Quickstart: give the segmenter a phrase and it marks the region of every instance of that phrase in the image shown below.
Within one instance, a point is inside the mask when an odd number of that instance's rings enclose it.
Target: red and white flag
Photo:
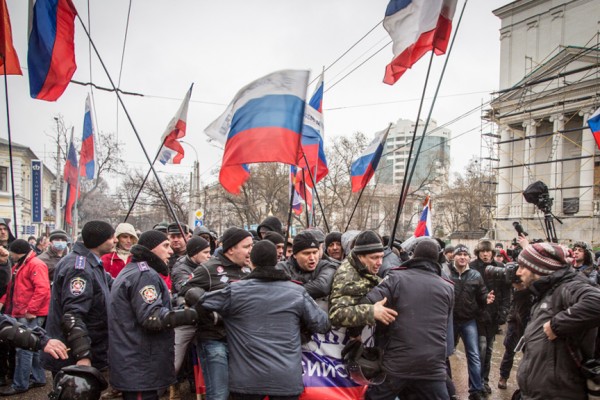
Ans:
[[[186,125],[188,109],[189,104],[193,87],[192,83],[179,109],[174,117],[169,123],[161,139],[162,146],[159,157],[159,160],[163,165],[167,163],[180,164],[180,163],[184,156],[184,150],[178,139],[180,139],[184,137],[186,133]]]

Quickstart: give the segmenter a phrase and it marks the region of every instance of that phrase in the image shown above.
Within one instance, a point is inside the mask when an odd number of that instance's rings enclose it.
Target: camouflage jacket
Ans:
[[[375,325],[374,310],[374,304],[361,304],[360,300],[374,287],[378,285],[381,280],[378,276],[370,274],[364,265],[362,265],[352,252],[342,263],[338,269],[333,279],[332,288],[329,300],[329,317],[333,326],[340,327],[361,327],[365,325]]]

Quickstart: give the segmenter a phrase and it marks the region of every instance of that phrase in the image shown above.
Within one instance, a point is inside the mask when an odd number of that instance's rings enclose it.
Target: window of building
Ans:
[[[0,192],[8,192],[8,167],[2,166],[0,166]]]

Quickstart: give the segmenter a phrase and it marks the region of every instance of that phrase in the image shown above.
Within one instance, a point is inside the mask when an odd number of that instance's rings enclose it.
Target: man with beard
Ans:
[[[111,292],[108,323],[109,329],[109,349],[110,381],[113,388],[122,392],[124,400],[159,400],[158,391],[166,388],[175,382],[174,355],[174,327],[195,324],[196,314],[195,309],[172,310],[169,290],[159,274],[167,275],[167,262],[172,253],[167,236],[161,232],[150,230],[141,235],[137,244],[131,248],[132,259],[122,271],[114,282]]]
[[[204,263],[194,270],[192,278],[181,288],[179,295],[184,296],[188,305],[195,305],[197,301],[188,301],[188,297],[193,297],[193,293],[188,296],[189,291],[198,293],[198,289],[207,292],[223,289],[233,282],[238,281],[250,273],[250,253],[253,246],[253,241],[251,233],[240,228],[232,227],[224,232],[222,238],[222,251],[217,253],[214,257]],[[206,385],[206,395],[209,400],[227,400],[229,395],[228,354],[228,348],[225,329],[221,318],[216,313],[199,317],[199,327],[196,333],[200,362]]]
[[[72,251],[58,263],[55,273],[46,327],[49,336],[65,342],[70,349],[69,359],[64,361],[51,359],[44,354],[43,361],[45,368],[56,374],[62,367],[73,364],[91,366],[101,370],[106,369],[108,365],[107,353],[108,345],[107,309],[110,303],[109,297],[111,278],[104,270],[101,263],[101,257],[111,252],[116,242],[115,232],[111,225],[103,221],[94,220],[86,223],[81,232],[83,242],[76,242]]]
[[[117,243],[114,250],[110,253],[103,256],[102,261],[105,270],[115,279],[120,272],[131,259],[130,251],[132,246],[137,243],[138,237],[134,227],[128,223],[120,223],[115,230],[115,235],[117,239]]]
[[[474,251],[477,258],[469,264],[469,267],[479,272],[483,279],[488,291],[493,292],[495,297],[495,302],[486,305],[483,311],[477,318],[477,327],[479,338],[479,350],[481,362],[481,377],[484,388],[489,395],[492,391],[489,382],[489,377],[494,341],[500,325],[505,324],[510,306],[510,296],[511,286],[502,280],[494,279],[495,276],[485,273],[486,268],[491,266],[494,267],[504,268],[503,264],[498,262],[493,259],[495,249],[493,243],[485,238],[479,241]]]
[[[594,264],[594,256],[591,250],[591,246],[586,243],[582,241],[579,241],[574,243],[572,250],[573,250],[573,267],[579,272],[585,275],[593,286],[598,284],[598,272]]]

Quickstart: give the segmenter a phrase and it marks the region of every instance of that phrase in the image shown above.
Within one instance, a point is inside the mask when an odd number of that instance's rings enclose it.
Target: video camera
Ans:
[[[507,284],[520,283],[521,281],[520,277],[515,274],[518,268],[518,264],[515,262],[509,262],[503,267],[499,267],[491,265],[486,267],[484,273],[486,280],[491,281],[496,284]]]

